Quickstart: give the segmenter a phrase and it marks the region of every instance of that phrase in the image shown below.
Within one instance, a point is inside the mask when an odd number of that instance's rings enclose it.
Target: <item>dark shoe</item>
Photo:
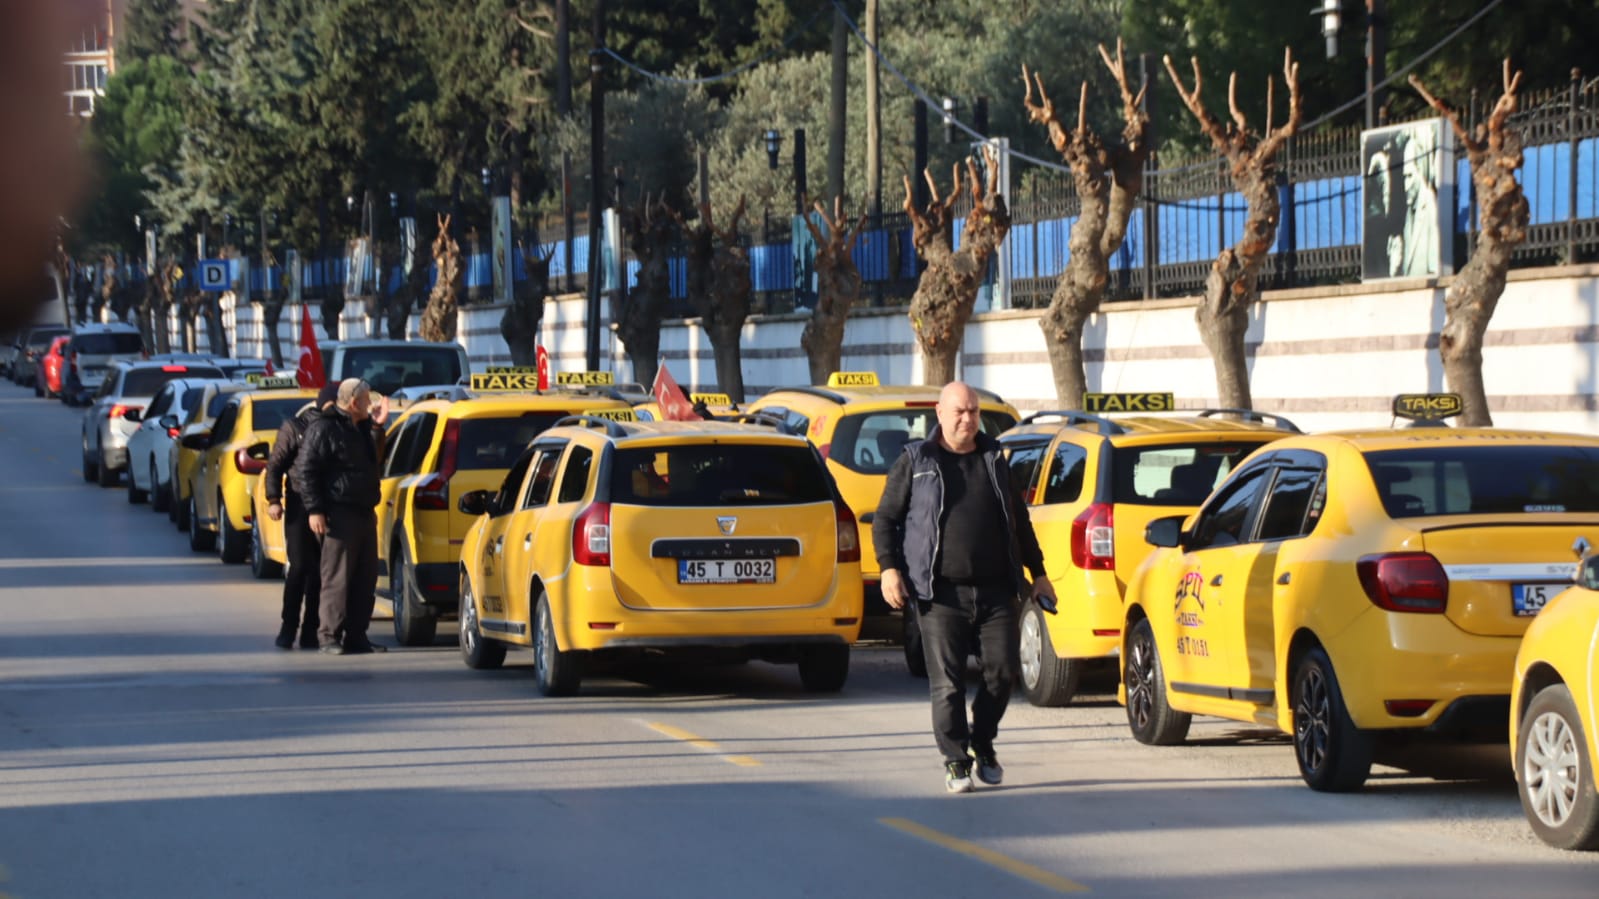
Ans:
[[[983,783],[989,785],[1000,785],[1003,781],[1003,769],[992,750],[981,752],[973,748],[968,748],[968,755],[973,759],[977,778]]]
[[[300,634],[299,644],[302,649],[309,650],[314,650],[319,648],[319,638],[315,629],[307,631],[302,630]]]
[[[292,649],[294,644],[295,628],[287,625],[282,627],[275,641],[275,645],[281,649]]]
[[[383,653],[387,653],[387,648],[384,646],[367,642],[344,646],[344,654],[362,654]]]
[[[331,643],[320,646],[318,651],[322,654],[331,655],[342,655],[346,654],[346,650],[341,644],[335,643]]]

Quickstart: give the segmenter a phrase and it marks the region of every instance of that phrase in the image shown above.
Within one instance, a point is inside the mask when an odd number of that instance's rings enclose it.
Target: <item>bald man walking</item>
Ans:
[[[993,744],[1019,669],[1018,609],[1021,596],[1030,595],[1051,615],[1056,611],[1055,594],[1045,572],[1042,554],[1025,505],[1009,480],[1009,469],[998,440],[980,432],[979,398],[970,385],[956,381],[943,387],[937,406],[938,425],[925,440],[910,443],[892,465],[873,523],[873,537],[882,571],[882,592],[888,605],[898,610],[915,601],[929,678],[935,739],[944,757],[946,790],[953,794],[973,791],[973,765],[981,782],[997,786],[1004,778]],[[974,645],[979,648],[982,675],[969,726],[966,708],[966,664]]]

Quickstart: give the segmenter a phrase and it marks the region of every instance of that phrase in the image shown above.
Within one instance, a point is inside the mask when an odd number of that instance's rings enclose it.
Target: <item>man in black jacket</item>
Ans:
[[[947,792],[971,792],[973,762],[980,780],[993,786],[1002,782],[1003,772],[992,746],[1019,669],[1018,605],[1020,596],[1029,594],[1046,612],[1056,612],[1055,596],[1025,504],[1010,482],[1008,465],[998,441],[980,432],[979,399],[974,389],[957,381],[944,387],[937,405],[938,425],[925,440],[909,443],[891,467],[873,524],[873,538],[882,572],[881,588],[887,605],[897,609],[916,601],[931,692],[935,738],[945,760]],[[966,706],[966,665],[974,644],[979,648],[982,676],[969,727]]]
[[[294,486],[304,504],[308,527],[321,541],[320,651],[327,654],[357,654],[387,651],[369,641],[367,633],[375,600],[377,564],[375,507],[380,497],[380,433],[374,429],[386,416],[386,403],[375,417],[372,413],[373,398],[367,382],[353,378],[340,382],[335,406],[324,411],[308,425],[293,470]]]
[[[320,546],[317,537],[310,531],[303,505],[289,475],[297,459],[299,448],[308,424],[336,401],[338,384],[323,386],[315,401],[299,414],[285,420],[279,429],[266,467],[262,475],[265,480],[264,492],[268,503],[267,516],[274,521],[282,521],[288,562],[285,572],[280,631],[275,643],[280,649],[291,649],[298,629],[301,649],[319,648]]]

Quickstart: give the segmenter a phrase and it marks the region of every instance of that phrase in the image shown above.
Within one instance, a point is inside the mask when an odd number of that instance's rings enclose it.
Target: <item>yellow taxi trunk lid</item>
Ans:
[[[769,610],[796,609],[823,604],[834,591],[836,554],[836,513],[832,502],[795,505],[700,508],[612,504],[610,527],[613,582],[622,603],[632,609],[670,611],[695,610]]]
[[[1571,583],[1577,558],[1572,547],[1581,538],[1592,544],[1599,539],[1599,518],[1559,515],[1528,521],[1526,515],[1485,517],[1481,516],[1435,517],[1418,526],[1424,549],[1440,561],[1450,581],[1446,617],[1464,632],[1486,636],[1518,636],[1524,633],[1545,596],[1551,596]],[[1525,611],[1518,615],[1518,604]]]

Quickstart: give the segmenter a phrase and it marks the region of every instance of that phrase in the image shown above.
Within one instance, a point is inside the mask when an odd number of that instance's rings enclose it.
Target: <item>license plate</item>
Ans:
[[[775,559],[707,560],[679,560],[679,584],[767,584],[775,582]]]
[[[1516,616],[1535,616],[1542,610],[1546,603],[1565,588],[1567,584],[1512,584],[1513,611]]]

